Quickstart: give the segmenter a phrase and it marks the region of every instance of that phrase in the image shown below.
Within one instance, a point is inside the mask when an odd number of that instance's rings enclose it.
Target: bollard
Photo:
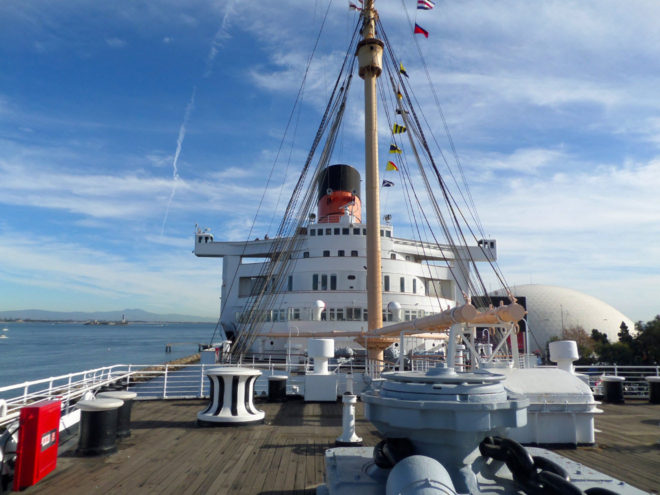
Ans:
[[[132,410],[133,401],[137,396],[136,392],[124,391],[111,391],[101,392],[96,396],[100,398],[121,399],[124,403],[119,409],[117,415],[117,438],[125,438],[131,436],[130,426],[131,408]]]
[[[644,378],[649,383],[649,402],[652,404],[660,404],[660,376],[648,376]]]
[[[612,376],[602,375],[602,381],[604,385],[604,395],[603,402],[616,404],[620,404],[624,403],[623,388],[624,377],[618,376]]]
[[[355,420],[355,405],[357,401],[357,396],[347,393],[342,396],[343,408],[343,419],[342,417],[343,432],[341,436],[336,439],[335,446],[356,446],[362,444],[362,438],[356,435]]]
[[[80,431],[79,443],[76,453],[82,456],[93,456],[114,453],[117,449],[116,445],[117,421],[118,409],[123,405],[123,401],[118,399],[96,399],[92,400],[82,400],[77,403],[76,407],[81,410]]]
[[[286,400],[286,392],[287,378],[288,377],[284,376],[273,375],[268,377],[268,402],[282,402]]]

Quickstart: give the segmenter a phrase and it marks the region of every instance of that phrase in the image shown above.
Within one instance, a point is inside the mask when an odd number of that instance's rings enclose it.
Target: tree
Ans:
[[[631,347],[623,342],[617,342],[612,344],[602,345],[599,349],[599,360],[602,362],[622,365],[633,364],[635,356]]]
[[[621,322],[620,329],[619,333],[618,331],[619,342],[629,345],[632,345],[634,340],[625,322]]]
[[[607,334],[596,329],[592,329],[591,338],[595,343],[605,344],[609,344],[609,342]]]
[[[638,333],[635,339],[637,345],[636,346],[639,351],[639,359],[642,364],[657,365],[660,361],[660,315],[657,315],[654,319],[646,323],[638,322],[637,327]]]

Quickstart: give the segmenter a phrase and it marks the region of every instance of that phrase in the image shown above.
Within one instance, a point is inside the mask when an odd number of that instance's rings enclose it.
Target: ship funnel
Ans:
[[[318,223],[338,223],[344,215],[351,217],[351,222],[361,223],[360,176],[359,172],[349,165],[337,164],[328,167],[321,172],[318,183]]]

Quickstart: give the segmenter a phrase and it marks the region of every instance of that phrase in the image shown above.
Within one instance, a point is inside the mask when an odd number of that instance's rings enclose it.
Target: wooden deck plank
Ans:
[[[133,407],[132,437],[119,443],[118,452],[107,457],[81,458],[68,453],[60,456],[56,470],[35,486],[24,490],[25,495],[44,493],[88,494],[99,493],[179,493],[274,494],[292,493],[296,495],[313,494],[316,486],[323,482],[325,449],[332,446],[341,432],[341,404],[292,401],[276,404],[259,403],[258,407],[266,412],[266,422],[262,425],[231,428],[201,428],[196,425],[196,414],[203,408],[207,401],[191,400],[187,401],[139,401]],[[605,413],[596,417],[598,445],[557,451],[561,454],[648,491],[660,487],[660,406],[640,403],[621,405],[603,405]],[[373,427],[363,416],[363,404],[358,402],[357,434],[364,438],[365,445],[374,445],[381,439]]]

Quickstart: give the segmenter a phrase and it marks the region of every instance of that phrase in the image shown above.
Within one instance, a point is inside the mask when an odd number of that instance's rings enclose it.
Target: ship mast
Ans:
[[[358,44],[357,51],[359,66],[359,75],[364,81],[365,107],[365,160],[367,224],[367,281],[368,303],[368,331],[382,328],[382,285],[379,188],[378,157],[377,102],[377,79],[382,71],[383,42],[376,38],[375,26],[377,13],[374,7],[375,0],[365,0],[362,12],[363,24],[361,33],[363,38]],[[369,359],[383,359],[383,349],[374,342],[367,346]]]

